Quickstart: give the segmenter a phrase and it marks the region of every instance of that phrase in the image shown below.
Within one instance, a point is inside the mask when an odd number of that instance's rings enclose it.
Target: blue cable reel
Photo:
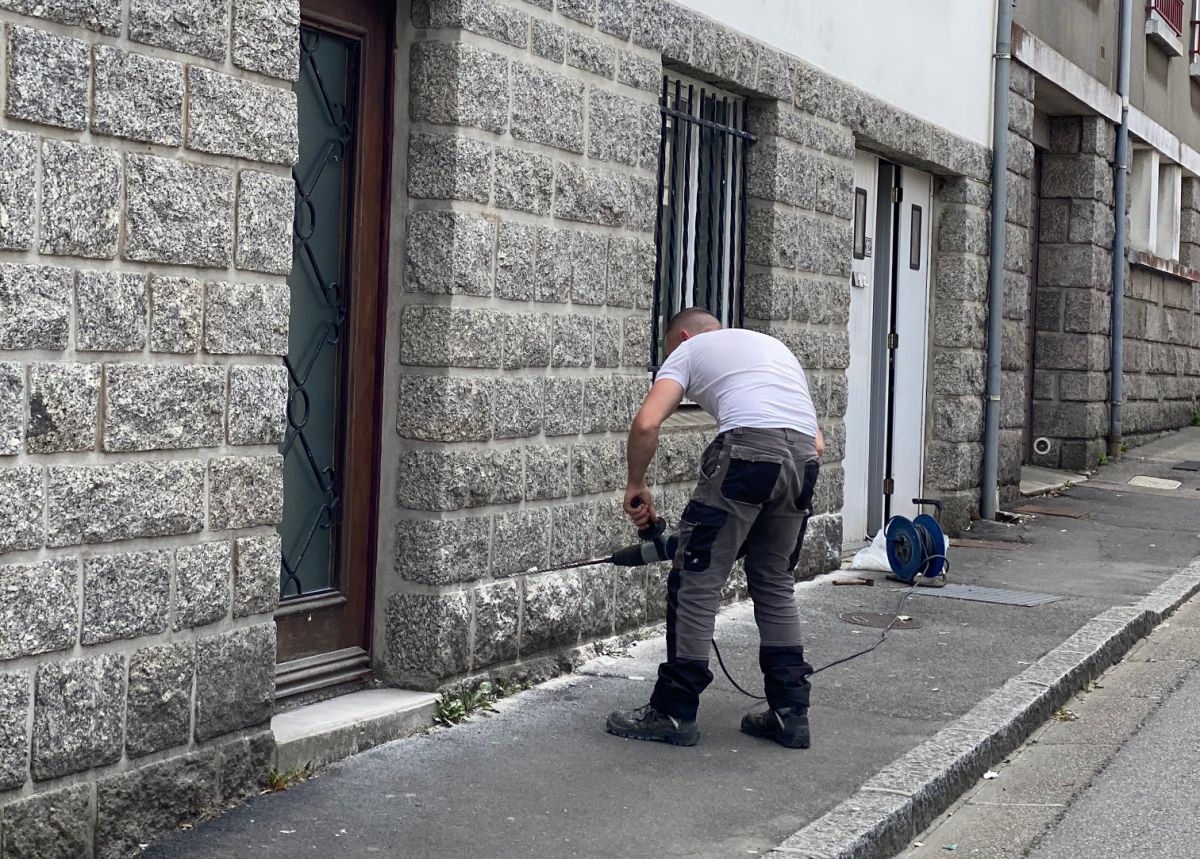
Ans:
[[[887,556],[893,579],[909,584],[933,584],[919,579],[938,580],[946,572],[947,564],[945,553],[946,539],[937,519],[922,512],[913,520],[900,516],[894,516],[888,522],[885,529]],[[931,506],[940,512],[940,502],[923,499],[914,499],[913,503],[919,506]]]

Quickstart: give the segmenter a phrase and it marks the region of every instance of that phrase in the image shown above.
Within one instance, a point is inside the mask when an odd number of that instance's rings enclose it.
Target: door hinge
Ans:
[[[903,189],[900,187],[893,187],[891,190],[891,203],[899,203],[903,201]]]
[[[890,332],[887,337],[887,349],[898,349],[899,337],[897,332]]]
[[[883,494],[889,496],[894,493],[894,480],[891,478],[885,478],[883,482]]]

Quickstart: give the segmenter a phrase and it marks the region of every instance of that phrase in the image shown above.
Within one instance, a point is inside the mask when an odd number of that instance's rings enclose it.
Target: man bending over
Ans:
[[[646,471],[655,454],[661,426],[686,395],[716,419],[719,433],[702,456],[699,481],[681,517],[677,551],[668,579],[667,650],[650,703],[636,710],[612,712],[606,730],[621,737],[693,746],[699,737],[696,721],[700,695],[714,678],[707,665],[721,591],[736,559],[744,552],[747,581],[760,637],[760,653],[768,710],[744,717],[740,730],[796,749],[811,744],[807,716],[812,668],[803,658],[793,572],[799,557],[824,445],[803,369],[786,345],[769,335],[741,329],[723,329],[717,317],[695,307],[677,314],[667,327],[666,358],[632,425],[627,444],[628,480],[623,509],[640,529],[656,518],[654,502],[646,483]]]

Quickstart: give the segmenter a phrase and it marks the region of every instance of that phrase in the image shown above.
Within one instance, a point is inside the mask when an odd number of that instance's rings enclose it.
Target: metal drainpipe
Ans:
[[[1120,37],[1120,50],[1118,76],[1118,93],[1122,102],[1122,117],[1117,136],[1116,149],[1116,168],[1114,184],[1114,213],[1115,229],[1112,262],[1112,279],[1110,345],[1111,349],[1110,372],[1110,421],[1108,439],[1108,455],[1114,459],[1120,456],[1122,443],[1123,367],[1123,297],[1125,281],[1126,233],[1126,205],[1128,176],[1130,59],[1132,39],[1133,0],[1121,0]]]
[[[982,519],[995,518],[998,501],[999,424],[1002,383],[1001,368],[1006,224],[1010,65],[1011,61],[1012,0],[998,0],[996,49],[995,53],[991,222],[988,305],[987,370],[985,407],[984,453],[980,508]]]

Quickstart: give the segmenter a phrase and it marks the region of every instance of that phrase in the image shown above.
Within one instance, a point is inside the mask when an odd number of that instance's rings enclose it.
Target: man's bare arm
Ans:
[[[653,500],[646,484],[646,474],[657,447],[661,425],[678,407],[684,396],[684,388],[674,380],[664,379],[654,383],[632,423],[627,442],[628,480],[624,503],[625,511],[639,528],[656,518]],[[637,507],[633,503],[635,499],[640,499]]]

